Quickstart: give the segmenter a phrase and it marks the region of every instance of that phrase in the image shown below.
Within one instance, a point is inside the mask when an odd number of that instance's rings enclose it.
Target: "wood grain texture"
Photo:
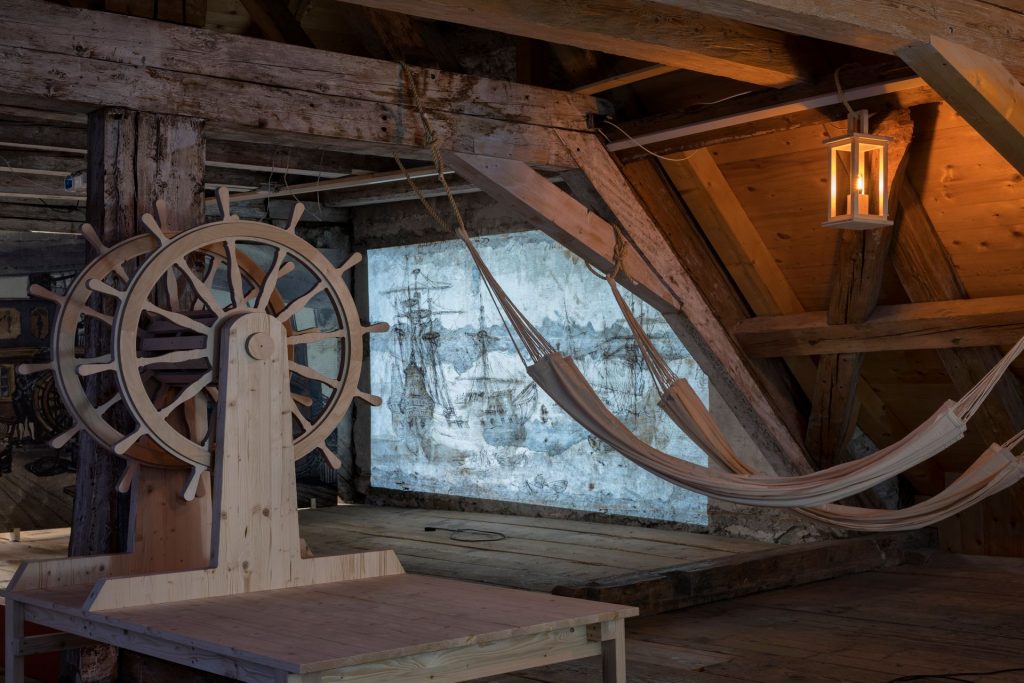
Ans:
[[[1010,74],[999,60],[1012,59],[1015,55],[988,56],[954,42],[934,35],[926,42],[912,44],[898,51],[899,56],[921,76],[1009,162],[1020,172],[1024,174],[1024,87],[1014,75]]]
[[[369,150],[382,154],[404,153],[427,157],[425,131],[407,92],[400,65],[103,13],[57,7],[28,0],[12,0],[0,7],[0,22],[11,28],[0,39],[5,92],[32,97],[45,97],[94,106],[119,105],[148,111],[204,118],[216,123],[221,136],[260,142],[270,130],[278,133],[278,142],[317,140],[322,146],[350,151]],[[599,101],[586,96],[417,68],[414,78],[443,145],[464,151],[519,158],[540,165],[571,167],[549,126],[585,129],[587,113],[604,110]],[[258,64],[251,61],[252,54],[262,55]]]
[[[920,200],[913,184],[908,182],[900,188],[902,213],[893,254],[893,265],[903,287],[912,302],[926,302],[938,299],[965,299],[967,292]],[[972,422],[972,428],[979,430],[986,440],[1002,442],[1024,426],[1024,399],[1020,383],[1013,373],[1007,373],[996,387],[992,398],[984,403]],[[957,392],[962,394],[971,388],[998,360],[1002,354],[996,346],[963,349],[947,348],[939,351],[940,357]]]
[[[254,312],[231,319],[221,329],[217,449],[213,474],[212,518],[217,521],[210,544],[210,568],[159,574],[112,576],[99,580],[84,604],[85,609],[98,611],[347,580],[401,573],[402,569],[392,551],[382,551],[306,559],[300,559],[291,417],[290,380],[285,327],[270,315]],[[249,343],[254,337],[264,342],[259,348]],[[192,538],[192,543],[202,543],[203,538]]]
[[[800,41],[776,32],[733,21],[717,19],[678,7],[669,7],[645,0],[568,2],[554,4],[540,0],[521,1],[514,4],[492,0],[431,0],[426,2],[407,0],[356,0],[355,4],[433,19],[460,23],[501,32],[628,57],[772,87],[788,85],[802,78],[805,71],[791,54],[800,49]]]
[[[661,166],[673,183],[753,312],[760,316],[768,315],[799,314],[805,311],[802,304],[736,195],[708,150],[696,150],[683,155],[676,155],[672,161],[662,161]],[[861,421],[864,430],[877,444],[886,445],[894,435],[903,432],[902,426],[867,383],[859,383],[856,390],[863,412]],[[814,395],[816,367],[812,359],[787,357],[785,362],[808,399]],[[739,321],[734,329],[741,327],[745,321]]]
[[[421,675],[435,666],[443,680],[466,680],[477,675],[496,674],[540,664],[547,653],[554,662],[599,654],[601,644],[587,640],[587,626],[636,616],[637,608],[413,575],[399,574],[376,578],[210,598],[202,600],[84,614],[73,607],[83,599],[81,590],[21,592],[17,601],[27,604],[26,618],[72,633],[242,680],[278,682],[290,675],[301,681],[364,680],[347,674],[368,676],[365,680],[405,680],[414,669]]]
[[[924,349],[959,348],[1012,344],[1024,335],[1024,295],[972,299],[924,300],[920,303],[878,306],[863,323],[829,324],[825,311],[788,315],[755,317],[739,323],[732,329],[746,352],[754,357],[803,356],[834,353]],[[930,284],[922,282],[922,290]]]
[[[1024,72],[1024,55],[1019,47],[1024,37],[1024,21],[1018,5],[982,0],[905,0],[896,4],[885,0],[862,0],[856,3],[831,3],[818,0],[689,0],[687,8],[733,20],[895,55],[902,48],[914,43],[927,43],[931,36],[954,35],[957,42],[998,60],[1004,60],[1013,73]],[[678,0],[653,0],[668,7],[679,5]]]
[[[832,466],[845,459],[845,451],[858,420],[858,391],[863,355],[843,353],[822,357],[818,364],[805,443],[812,458],[822,467]],[[877,305],[893,239],[893,227],[883,227],[870,230],[841,230],[836,249],[828,308],[826,316],[829,324],[861,323],[868,317]],[[874,133],[894,138],[889,146],[887,164],[890,214],[896,210],[894,199],[906,168],[906,153],[913,131],[913,124],[908,111],[898,110],[877,124]]]
[[[802,449],[795,440],[734,340],[715,315],[704,293],[698,290],[692,277],[675,256],[663,232],[624,177],[617,161],[594,136],[563,131],[560,135],[577,163],[618,219],[626,239],[637,251],[680,303],[679,313],[666,315],[666,319],[704,370],[774,466],[794,472],[805,471],[808,466]]]

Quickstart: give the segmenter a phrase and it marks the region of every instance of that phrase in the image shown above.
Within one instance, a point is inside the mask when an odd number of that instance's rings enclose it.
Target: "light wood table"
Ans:
[[[602,654],[605,683],[625,683],[624,619],[638,614],[637,608],[410,574],[397,575],[97,612],[82,611],[90,585],[31,590],[7,596],[7,628],[18,629],[24,619],[84,638],[99,641],[248,682],[291,683],[461,681]],[[18,652],[25,654],[74,645],[75,639],[38,636],[24,638]]]

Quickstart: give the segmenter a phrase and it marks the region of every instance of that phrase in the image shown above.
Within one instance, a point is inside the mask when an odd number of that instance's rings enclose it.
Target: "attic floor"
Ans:
[[[548,592],[560,587],[577,586],[592,581],[645,572],[769,549],[773,545],[754,541],[681,531],[554,519],[484,513],[352,505],[302,511],[299,516],[303,536],[317,556],[356,551],[394,548],[407,571]],[[475,531],[455,532],[463,528]],[[424,531],[431,526],[438,531]]]
[[[858,574],[627,621],[627,670],[629,680],[647,683],[792,683],[885,683],[902,676],[931,673],[920,681],[954,680],[1004,683],[1024,681],[1024,670],[981,677],[967,675],[948,677],[950,673],[983,672],[1024,667],[1024,560],[935,554],[925,565],[910,565]],[[486,680],[490,683],[564,683],[600,680],[599,663],[594,658],[576,663],[551,666]]]

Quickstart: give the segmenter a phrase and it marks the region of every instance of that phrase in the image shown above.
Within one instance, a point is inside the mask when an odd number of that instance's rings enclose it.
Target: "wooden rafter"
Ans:
[[[624,164],[621,171],[652,218],[661,230],[672,253],[705,298],[714,315],[727,329],[750,315],[750,309],[716,256],[673,185],[659,164],[650,157]],[[765,364],[758,359],[749,359],[749,365],[760,383],[765,387],[778,417],[794,437],[799,439],[804,431],[804,407],[798,400],[800,389],[784,365],[776,363]]]
[[[709,152],[705,150],[696,150],[661,164],[677,188],[704,234],[755,314],[762,316],[779,316],[804,313],[803,306]],[[885,406],[883,402],[869,385],[861,383],[856,388],[857,398],[864,409],[861,417],[862,427],[867,435],[882,446],[906,432],[905,428]],[[789,357],[785,361],[806,395],[812,396],[815,385],[816,368],[811,359]]]
[[[1019,172],[1024,174],[1024,86],[998,61],[971,49],[932,35],[929,42],[911,45],[898,51],[899,56],[921,76]],[[1018,43],[1017,52],[1022,51]]]
[[[676,317],[682,318],[675,328],[690,352],[713,381],[716,387],[775,467],[788,468],[791,472],[807,471],[808,465],[803,450],[796,442],[732,337],[715,316],[705,294],[698,290],[690,273],[675,256],[664,234],[630,184],[626,182],[618,162],[594,136],[562,132],[561,137],[584,173],[618,220],[627,240],[679,302],[679,316],[666,316],[671,326]]]
[[[410,0],[347,0],[354,4],[400,12],[415,16],[459,23],[541,40],[614,54],[771,87],[781,87],[800,80],[805,74],[791,55],[799,40],[774,31],[757,28],[748,24],[719,19],[677,7],[664,7],[648,0],[580,0],[568,3],[552,3],[545,0],[523,0],[513,3],[496,0],[436,0],[429,2]]]
[[[628,239],[635,247],[625,250],[621,283],[661,312],[749,429],[763,446],[774,466],[785,472],[805,468],[799,448],[776,414],[772,404],[726,332],[710,310],[703,295],[672,255],[663,233],[653,224],[637,198],[624,196],[624,188],[632,196],[616,164],[594,137],[580,136],[565,140],[580,162],[581,169],[619,220]],[[616,240],[614,227],[522,163],[462,154],[448,154],[450,167],[597,267],[606,270],[613,265]],[[617,176],[619,184],[613,188],[611,174]],[[653,255],[658,265],[650,263]]]
[[[425,133],[397,64],[85,10],[70,9],[30,0],[11,0],[0,5],[0,55],[2,92],[26,98],[53,98],[94,107],[115,104],[142,110],[206,118],[218,136],[260,142],[272,131],[282,141],[302,140],[336,150],[429,157]],[[447,148],[517,158],[536,165],[561,168],[574,166],[553,129],[586,130],[588,114],[605,110],[591,97],[436,71],[419,71],[416,75],[423,101]],[[251,54],[262,56],[258,65],[250,63]]]
[[[686,0],[653,0],[670,10],[683,4],[694,10],[723,18],[889,54],[897,54],[902,48],[915,43],[927,43],[932,35],[952,35],[958,43],[1005,62],[1013,73],[1024,72],[1024,50],[1019,49],[1024,37],[1024,18],[1017,3],[982,0],[859,0],[855,2],[822,2],[818,0]]]

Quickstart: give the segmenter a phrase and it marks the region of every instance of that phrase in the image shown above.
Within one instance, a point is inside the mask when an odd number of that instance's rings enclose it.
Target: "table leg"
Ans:
[[[592,641],[601,641],[603,679],[603,683],[626,683],[625,664],[625,637],[624,618],[612,621],[604,622],[588,626],[588,639]]]
[[[24,608],[23,604],[8,597],[5,606],[5,683],[24,683],[24,657],[20,654],[22,642],[24,635]]]

